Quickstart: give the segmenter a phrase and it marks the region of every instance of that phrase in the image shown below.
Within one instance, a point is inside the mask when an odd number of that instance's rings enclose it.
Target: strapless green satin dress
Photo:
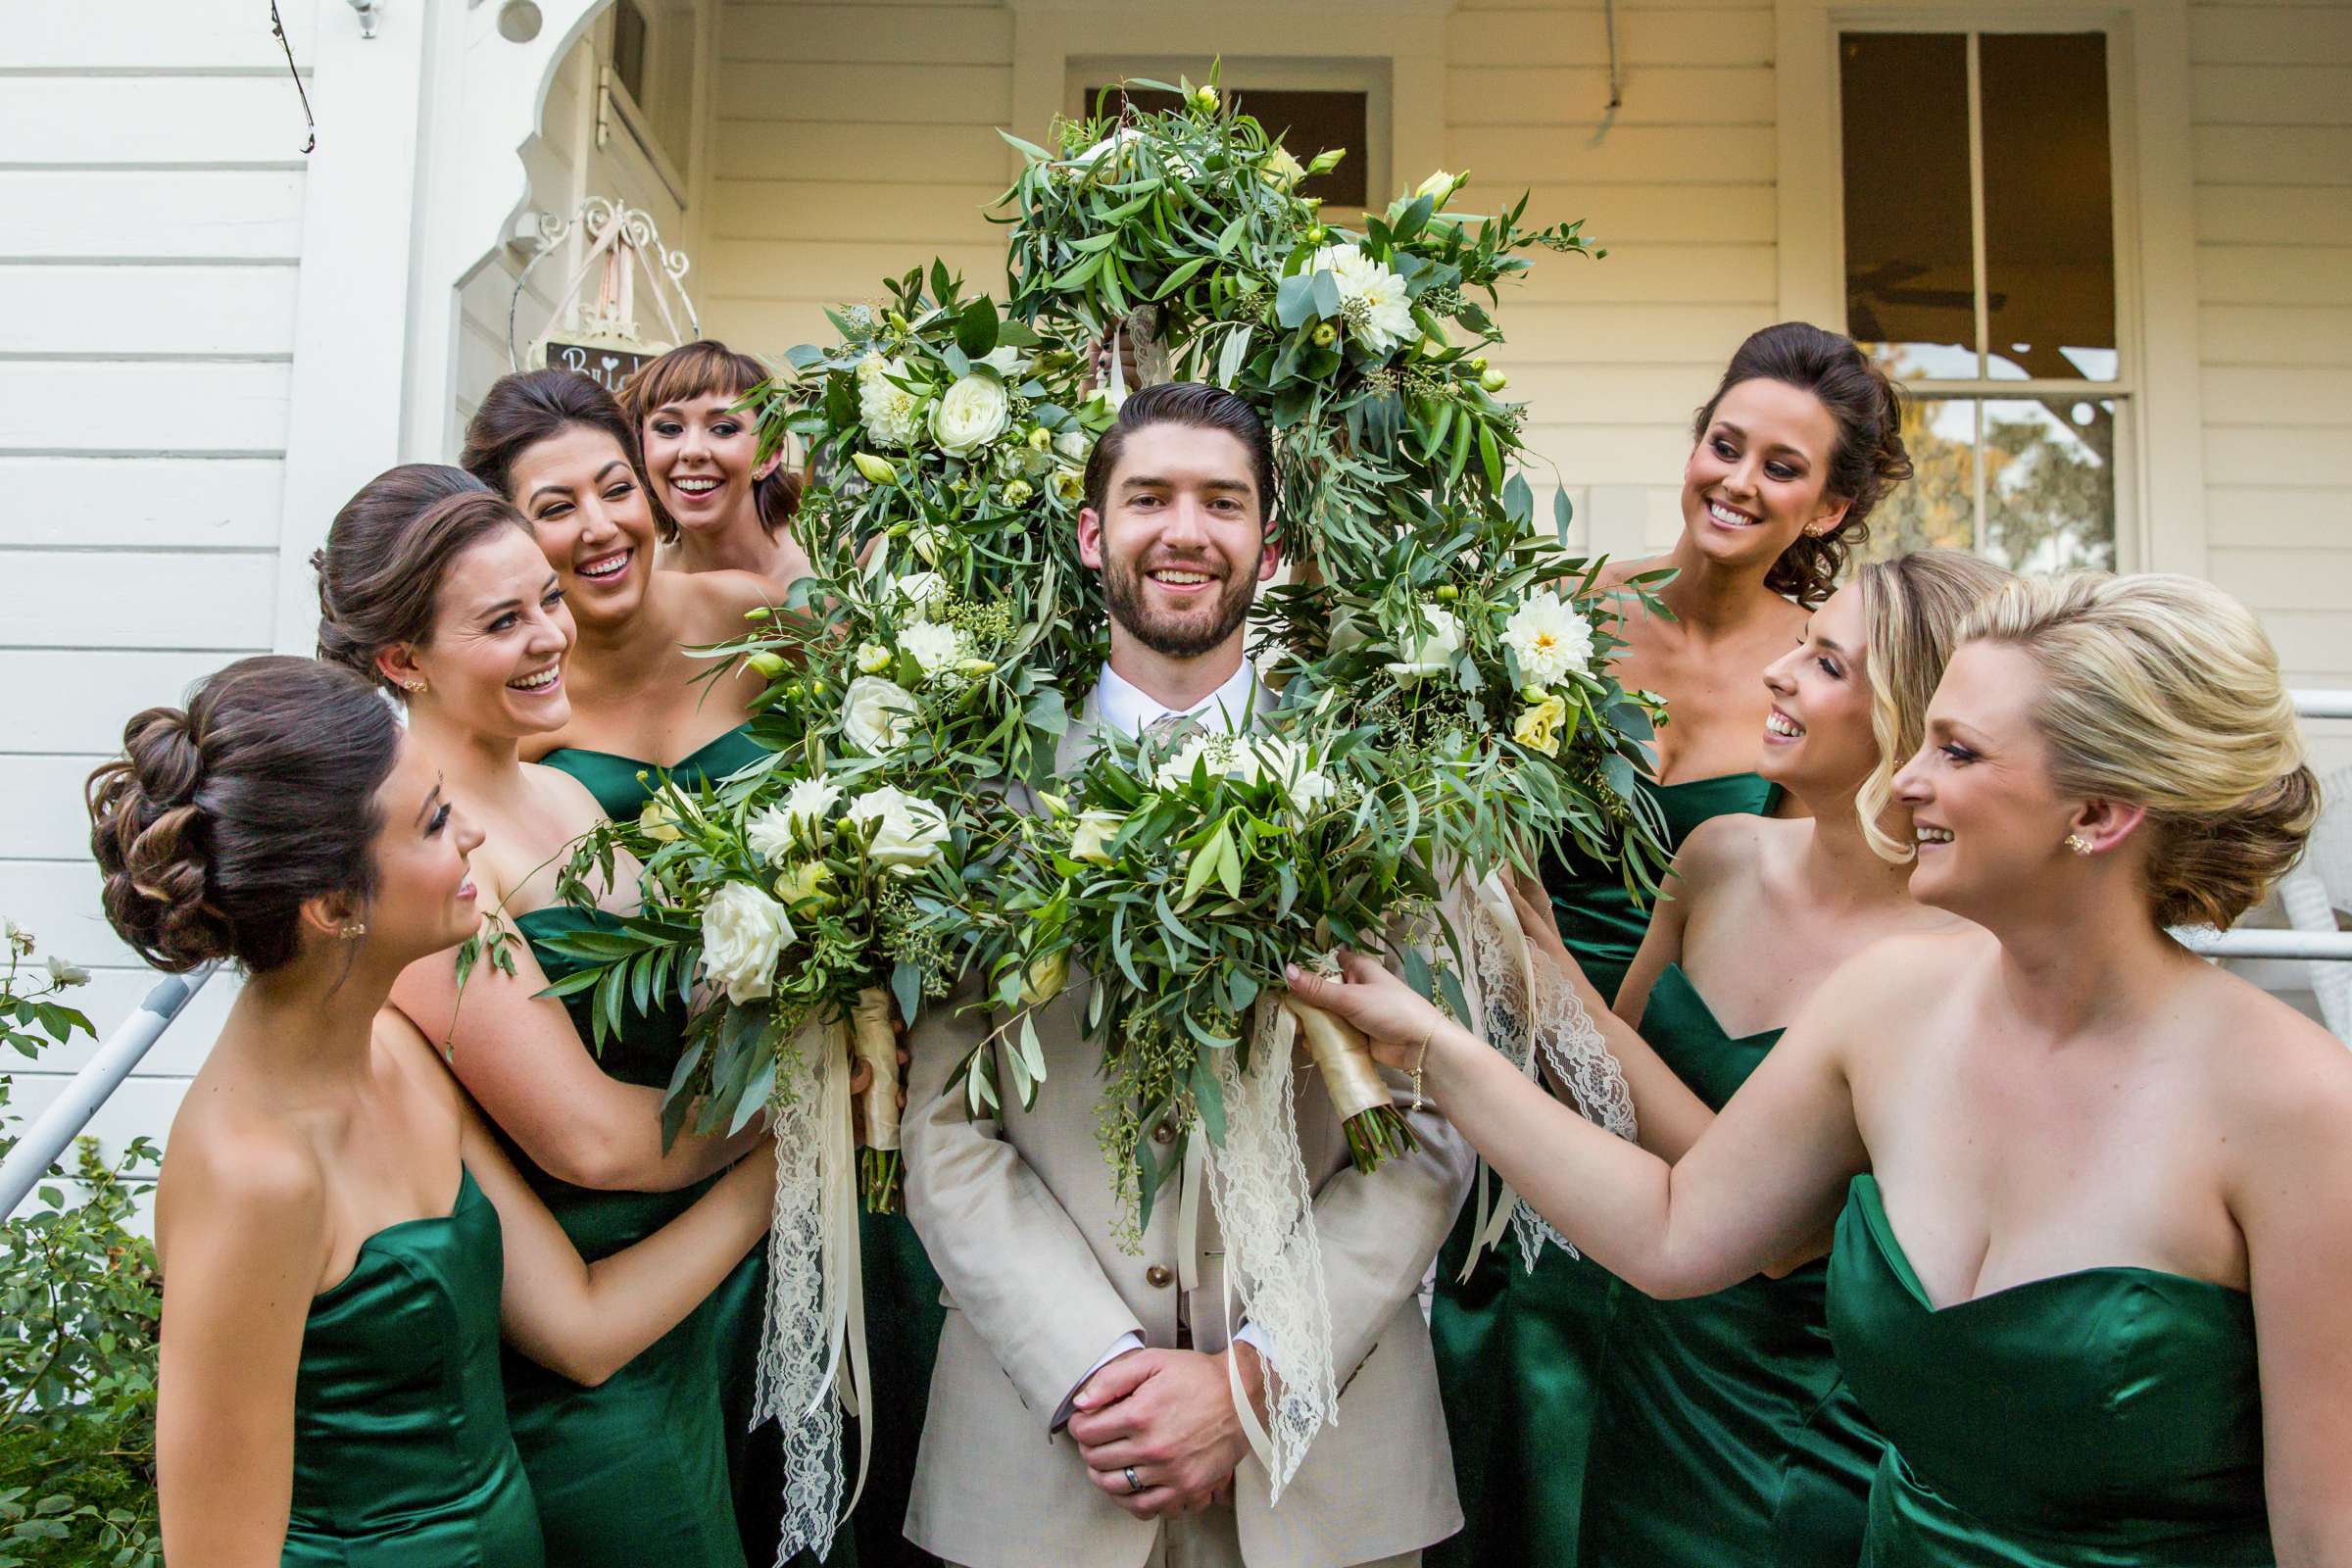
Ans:
[[[545,1568],[534,1496],[510,1430],[499,1378],[500,1300],[504,1268],[498,1212],[464,1173],[452,1213],[394,1224],[366,1239],[348,1276],[314,1298],[307,1317],[295,1390],[295,1441],[290,1524],[281,1561],[288,1568]]]
[[[746,1568],[747,1556],[731,1477],[745,1463],[752,1371],[763,1311],[763,1252],[756,1248],[688,1317],[599,1386],[586,1389],[510,1350],[505,1361],[508,1406],[516,1441],[538,1497],[549,1561],[564,1568],[628,1568],[645,1562],[656,1542],[665,1568]],[[671,1193],[605,1191],[575,1187],[545,1172],[510,1142],[507,1149],[585,1259],[595,1261],[643,1240],[692,1203],[714,1178]],[[653,1016],[633,1014],[619,1037],[608,1040],[597,1058],[603,1072],[627,1084],[666,1088],[682,1049],[683,1009],[672,998]],[[617,923],[611,916],[560,906],[525,912],[514,919],[551,982],[574,973],[580,963],[546,946],[557,935]],[[588,993],[564,999],[583,1042],[593,1042]],[[780,1495],[780,1471],[768,1506]]]
[[[2231,1288],[2139,1267],[2100,1267],[2045,1278],[1935,1310],[1888,1222],[1874,1177],[1856,1176],[1838,1224],[1829,1274],[1828,1316],[1838,1358],[1855,1395],[1890,1443],[1873,1481],[1863,1568],[2267,1568],[2275,1563],[2264,1492],[2259,1377],[2251,1298]]]
[[[1554,1565],[1574,1562],[1579,1548],[1584,1482],[1595,1412],[1594,1383],[1616,1281],[1589,1259],[1546,1248],[1529,1272],[1511,1237],[1480,1258],[1466,1283],[1460,1279],[1472,1243],[1477,1203],[1469,1200],[1440,1256],[1431,1325],[1465,1525],[1461,1533],[1428,1551],[1431,1568],[1489,1568],[1497,1564]],[[1648,907],[1637,907],[1615,869],[1581,859],[1548,859],[1542,870],[1569,949],[1602,996],[1612,1001],[1647,927]],[[1670,843],[1677,846],[1700,821],[1730,812],[1769,813],[1779,793],[1757,774],[1741,773],[1642,787],[1662,809]]]
[[[909,1221],[903,1214],[860,1214],[863,1291],[876,1420],[868,1476],[851,1523],[855,1553],[837,1542],[826,1568],[918,1568],[936,1561],[904,1539],[903,1528],[944,1316],[941,1282]],[[760,1429],[749,1453],[737,1456],[738,1495],[745,1538],[757,1565],[765,1563],[780,1526],[781,1460],[772,1426]],[[636,817],[651,795],[650,784],[637,781],[640,770],[654,776],[650,764],[609,753],[564,748],[542,760],[577,778],[615,821]],[[769,754],[741,726],[710,742],[667,770],[691,788],[721,780]],[[749,1418],[752,1377],[748,1359],[729,1382],[745,1421]],[[757,1341],[758,1312],[750,1330]]]
[[[1620,1287],[1599,1371],[1599,1415],[1588,1482],[1583,1559],[1590,1568],[1852,1568],[1859,1554],[1871,1481],[1884,1446],[1843,1385],[1827,1333],[1827,1262],[1819,1259],[1779,1280],[1758,1276],[1704,1298],[1661,1302]],[[1668,965],[1650,993],[1640,1032],[1671,1068],[1712,1108],[1720,1110],[1781,1037],[1778,1028],[1731,1038],[1679,965]]]

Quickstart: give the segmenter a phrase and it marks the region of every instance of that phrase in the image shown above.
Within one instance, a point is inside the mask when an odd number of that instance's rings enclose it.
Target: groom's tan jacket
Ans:
[[[1176,1348],[1181,1320],[1196,1350],[1219,1352],[1230,1341],[1220,1238],[1208,1195],[1184,1192],[1184,1166],[1161,1183],[1139,1256],[1119,1249],[1109,1168],[1097,1141],[1100,1050],[1082,1038],[1087,980],[1073,968],[1072,986],[1036,1020],[1049,1071],[1031,1110],[1009,1096],[999,1117],[973,1120],[945,1080],[985,1027],[947,1004],[928,1009],[913,1031],[904,1144],[907,1211],[945,1284],[946,1317],[905,1533],[923,1549],[971,1568],[1141,1568],[1161,1526],[1131,1516],[1092,1484],[1073,1439],[1053,1429],[1066,1398],[1121,1337],[1135,1331],[1151,1348]],[[1462,1521],[1419,1286],[1468,1189],[1474,1155],[1449,1124],[1426,1109],[1410,1118],[1421,1147],[1367,1176],[1356,1174],[1321,1078],[1301,1053],[1295,1063],[1298,1118],[1332,1314],[1340,1420],[1319,1433],[1279,1504],[1270,1507],[1263,1467],[1245,1457],[1234,1489],[1239,1540],[1250,1568],[1338,1568],[1415,1550],[1456,1533]],[[1199,1202],[1198,1287],[1184,1292],[1179,1218],[1190,1197]],[[1061,759],[1066,772],[1091,746],[1092,710],[1074,722]],[[1399,1105],[1410,1103],[1402,1075],[1389,1075]]]

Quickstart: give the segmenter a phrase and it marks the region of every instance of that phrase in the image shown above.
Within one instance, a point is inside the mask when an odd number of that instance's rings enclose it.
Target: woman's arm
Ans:
[[[1879,1003],[1836,995],[1876,985],[1829,983],[1717,1119],[1675,1165],[1605,1132],[1560,1102],[1370,959],[1348,954],[1340,980],[1291,974],[1288,981],[1304,1001],[1341,1013],[1372,1037],[1379,1059],[1411,1069],[1419,1041],[1428,1040],[1424,1072],[1431,1098],[1518,1193],[1604,1266],[1649,1296],[1665,1298],[1707,1294],[1746,1278],[1792,1250],[1834,1215],[1849,1178],[1867,1165],[1844,1071],[1841,1046],[1855,1013]]]
[[[661,1143],[662,1090],[620,1082],[602,1071],[559,1001],[538,997],[548,981],[525,942],[510,941],[516,973],[510,978],[485,960],[473,969],[460,1005],[453,954],[434,955],[409,966],[394,987],[391,1003],[432,1042],[445,1042],[450,1066],[483,1110],[537,1165],[562,1181],[596,1190],[671,1191],[690,1185],[732,1163],[763,1135],[757,1124],[732,1137],[682,1132],[665,1152]]]
[[[277,1568],[284,1547],[292,1498],[296,1380],[307,1318],[325,1258],[324,1182],[311,1153],[293,1143],[255,1138],[216,1151],[199,1139],[174,1140],[168,1276],[163,1302],[156,1444],[163,1545],[173,1568]]]
[[[2245,1241],[2260,1371],[2265,1485],[2278,1568],[2335,1568],[2352,1560],[2352,1070],[2339,1044],[2298,1017],[2289,1032],[2310,1032],[2310,1047],[2293,1053],[2255,1052],[2230,1067],[2251,1103],[2223,1147],[2240,1163],[2230,1179],[2229,1203]]]
[[[1624,1072],[1634,1103],[1640,1147],[1669,1161],[1681,1157],[1715,1115],[1658,1056],[1627,1016],[1610,1009],[1560,938],[1552,904],[1541,886],[1514,877],[1507,885],[1511,901],[1539,961],[1548,960],[1566,977]],[[1620,997],[1620,1006],[1639,979],[1643,998],[1655,974],[1679,952],[1683,918],[1680,900],[1661,900]],[[1646,959],[1652,964],[1645,975],[1642,967]]]

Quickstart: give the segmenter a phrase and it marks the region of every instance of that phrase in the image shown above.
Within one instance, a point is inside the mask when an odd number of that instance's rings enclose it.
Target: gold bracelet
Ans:
[[[1427,1052],[1434,1036],[1437,1025],[1434,1021],[1419,1044],[1410,1073],[1413,1091],[1413,1098],[1408,1113],[1416,1113],[1424,1109],[1427,1102],[1424,1092],[1424,1070]]]

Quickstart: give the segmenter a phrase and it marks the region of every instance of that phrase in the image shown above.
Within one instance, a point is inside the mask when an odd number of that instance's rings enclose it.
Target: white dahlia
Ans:
[[[1358,246],[1351,244],[1328,245],[1315,252],[1309,270],[1330,270],[1336,276],[1348,325],[1360,342],[1374,355],[1384,355],[1417,335],[1403,279],[1388,267],[1365,257]]]
[[[1574,608],[1553,592],[1533,593],[1506,620],[1502,639],[1516,657],[1523,683],[1541,688],[1555,685],[1569,674],[1589,672],[1592,652],[1592,627]]]

